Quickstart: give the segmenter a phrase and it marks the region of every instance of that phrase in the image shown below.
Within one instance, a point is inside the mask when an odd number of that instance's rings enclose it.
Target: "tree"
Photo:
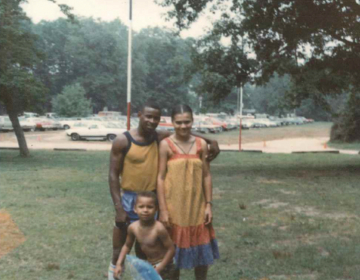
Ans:
[[[27,146],[26,141],[17,116],[21,112],[27,108],[37,108],[43,100],[46,90],[42,83],[33,75],[37,63],[41,57],[41,53],[36,47],[36,42],[37,38],[33,33],[31,29],[31,22],[20,6],[26,0],[1,0],[0,3],[0,94],[0,100],[4,105],[11,121],[18,141],[21,156],[26,157],[30,154]],[[70,8],[65,5],[59,5],[63,12],[74,18],[70,13]],[[55,0],[48,0],[55,3]]]
[[[142,65],[144,73],[140,78],[144,79],[144,86],[142,94],[142,99],[138,99],[134,105],[138,106],[143,103],[144,99],[150,98],[155,99],[162,108],[168,111],[176,104],[185,102],[189,100],[190,88],[190,80],[191,76],[188,75],[187,71],[191,63],[190,55],[193,43],[192,39],[184,40],[177,36],[170,30],[163,30],[159,28],[149,28],[141,31],[134,39],[134,54],[143,56],[146,63]],[[139,79],[139,76],[134,75],[134,79]]]
[[[79,83],[73,85],[65,86],[62,93],[53,98],[52,103],[53,109],[59,116],[68,117],[73,117],[77,116],[86,117],[92,112],[91,105],[91,100],[86,98],[86,93],[84,89]]]
[[[259,66],[257,70],[260,78],[256,80],[260,83],[266,83],[276,71],[279,75],[289,74],[296,89],[292,91],[290,95],[293,106],[300,106],[302,99],[313,98],[317,104],[326,103],[326,96],[332,96],[354,91],[360,91],[360,58],[358,54],[360,49],[360,30],[359,26],[360,6],[359,1],[349,0],[309,0],[305,1],[287,0],[259,0],[225,1],[206,0],[198,1],[186,0],[182,1],[172,0],[159,0],[160,4],[174,7],[169,13],[169,17],[177,19],[178,28],[187,28],[208,7],[213,11],[219,11],[221,15],[220,19],[214,23],[211,33],[220,36],[228,37],[232,42],[246,37],[247,43],[256,55]]]
[[[41,83],[32,75],[33,66],[39,58],[39,53],[35,47],[35,38],[30,29],[30,24],[29,20],[23,12],[19,5],[23,1],[16,1],[2,0],[0,3],[0,93],[0,101],[4,103],[5,107],[13,126],[20,148],[20,155],[26,157],[29,153],[25,138],[17,117],[18,113],[24,108],[34,105],[33,99],[38,101],[43,97],[45,90]]]

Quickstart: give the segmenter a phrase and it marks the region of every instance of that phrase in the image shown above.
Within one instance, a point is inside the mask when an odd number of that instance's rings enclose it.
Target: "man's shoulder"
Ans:
[[[117,135],[117,136],[113,142],[112,145],[112,150],[115,152],[121,152],[128,147],[129,140],[128,139],[125,134],[126,133],[124,133]]]

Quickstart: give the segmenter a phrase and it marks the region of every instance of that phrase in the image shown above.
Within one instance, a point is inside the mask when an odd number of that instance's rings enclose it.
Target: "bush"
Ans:
[[[334,118],[334,123],[331,130],[330,141],[338,141],[350,143],[351,142],[360,141],[360,93],[351,93],[344,109],[339,115],[338,117]]]
[[[60,116],[67,117],[74,117],[76,116],[85,117],[92,113],[91,104],[91,100],[86,98],[86,93],[83,87],[79,84],[75,84],[73,85],[65,86],[61,94],[55,97],[52,101],[53,111]]]

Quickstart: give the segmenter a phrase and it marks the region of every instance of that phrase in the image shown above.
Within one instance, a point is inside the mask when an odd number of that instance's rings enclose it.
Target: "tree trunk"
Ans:
[[[14,108],[12,100],[8,100],[8,102],[5,102],[5,106],[8,114],[13,126],[15,134],[16,135],[19,146],[20,152],[20,156],[23,157],[28,157],[31,155],[30,154],[23,131],[20,125],[16,109]]]

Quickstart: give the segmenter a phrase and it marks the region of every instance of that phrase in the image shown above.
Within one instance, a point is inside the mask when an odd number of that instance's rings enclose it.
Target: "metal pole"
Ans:
[[[241,82],[239,89],[240,93],[240,102],[239,106],[240,110],[239,109],[240,113],[240,119],[239,136],[239,152],[241,152],[242,133],[242,115],[243,99],[243,87]]]
[[[128,41],[128,66],[127,73],[128,71],[127,80],[127,130],[130,130],[130,126],[131,106],[131,91],[132,71],[132,0],[129,0],[129,20]]]

